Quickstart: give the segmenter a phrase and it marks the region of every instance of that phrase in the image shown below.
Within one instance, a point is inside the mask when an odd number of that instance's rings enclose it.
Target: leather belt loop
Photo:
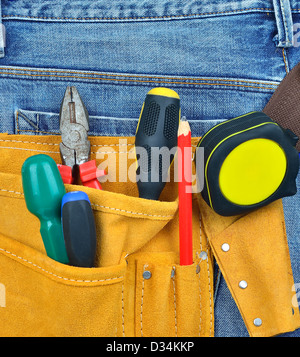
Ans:
[[[276,90],[263,110],[263,112],[269,116],[273,120],[285,129],[290,129],[300,140],[300,123],[299,119],[300,115],[300,105],[299,101],[300,93],[300,61],[285,77],[281,82]],[[300,152],[300,141],[299,139],[296,145],[296,149]]]
[[[293,22],[291,9],[290,0],[273,0],[273,5],[275,13],[276,22],[278,33],[274,38],[274,42],[275,42],[277,47],[288,48],[293,46]]]

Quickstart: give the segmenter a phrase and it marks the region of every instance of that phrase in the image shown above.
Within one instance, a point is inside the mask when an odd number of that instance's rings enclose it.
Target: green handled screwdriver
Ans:
[[[28,210],[40,219],[40,232],[43,240],[47,255],[51,258],[63,264],[68,264],[69,261],[65,245],[61,221],[61,204],[63,196],[66,192],[60,173],[54,160],[50,157],[46,155],[40,154],[28,158],[24,163],[22,167],[22,180],[25,200]]]
[[[135,138],[135,148],[137,163],[137,183],[139,191],[139,197],[147,199],[158,200],[167,180],[169,169],[174,157],[172,149],[176,149],[179,123],[180,119],[180,100],[179,96],[175,91],[168,88],[160,87],[151,90],[147,93],[140,115]]]

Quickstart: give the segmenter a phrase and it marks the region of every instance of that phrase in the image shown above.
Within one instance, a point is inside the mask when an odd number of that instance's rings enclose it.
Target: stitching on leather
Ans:
[[[177,18],[181,18],[193,16],[200,16],[220,14],[234,13],[238,12],[253,11],[261,10],[266,11],[273,12],[274,10],[270,8],[249,8],[245,9],[232,10],[216,12],[211,12],[192,14],[170,15],[155,16],[135,17],[105,17],[101,18],[97,17],[88,18],[84,17],[83,18],[61,17],[42,17],[32,16],[10,15],[2,15],[3,18],[13,18],[17,17],[33,19],[41,19],[64,20],[125,20],[148,19],[156,19]]]
[[[143,276],[142,285],[142,289],[141,300],[141,304],[140,321],[140,325],[141,337],[143,337],[143,311],[144,289],[145,283],[144,285],[145,280]],[[143,270],[144,272],[145,270],[145,268],[149,266],[148,265],[144,265]]]
[[[0,146],[0,149],[8,149],[15,150],[30,151],[46,153],[59,154],[61,153],[58,151],[47,151],[35,149],[30,148],[30,149],[25,148],[11,147],[4,146]],[[117,151],[119,152],[113,151],[107,151],[93,152],[92,150],[91,154],[117,154],[117,153],[121,154],[128,153],[132,153],[128,151]]]
[[[176,295],[176,291],[175,286],[176,288],[175,279],[175,273],[174,275],[172,278],[171,277],[173,284],[174,306],[174,315],[175,331],[175,337],[178,337],[177,319],[177,312]],[[175,272],[175,268],[173,265],[173,271]]]
[[[50,275],[63,280],[79,283],[88,283],[103,282],[121,279],[125,278],[123,277],[125,276],[120,276],[111,278],[95,280],[88,280],[72,279],[60,276],[43,268],[36,264],[26,259],[11,252],[6,250],[7,249],[0,248],[0,251],[10,255],[29,264],[30,264],[35,267]]]
[[[115,211],[131,214],[141,216],[151,217],[166,218],[171,218],[174,216],[172,215],[162,215],[148,214],[141,212],[136,212],[125,210],[107,206],[91,203],[92,206],[97,207],[98,207]],[[1,189],[0,190],[0,191],[5,192],[17,194],[23,196],[24,196],[24,193],[19,192],[11,190]]]
[[[208,247],[206,247],[207,258],[206,260],[208,279],[209,294],[210,310],[210,327],[209,334],[210,338],[212,335],[213,319],[212,302],[211,283],[210,272],[208,258]],[[202,242],[202,219],[200,214],[199,218],[200,228],[200,247],[201,251],[203,251]],[[202,261],[201,258],[199,264]]]
[[[31,144],[44,145],[55,146],[59,146],[59,144],[53,143],[46,143],[34,142],[18,140],[6,140],[0,139],[0,142],[5,142],[20,143]],[[92,144],[91,146],[93,146]]]
[[[25,195],[21,192],[14,191],[12,190],[0,189],[0,191],[11,193],[17,194],[23,196]]]
[[[9,149],[14,150],[31,151],[45,153],[59,154],[59,152],[55,151],[47,151],[35,149],[31,149],[23,148],[12,147],[0,146],[0,149]]]
[[[163,83],[181,85],[192,85],[201,86],[201,85],[220,86],[241,87],[248,88],[263,89],[270,90],[274,90],[274,88],[272,87],[256,86],[252,86],[240,84],[216,83],[209,83],[201,82],[197,83],[193,82],[177,82],[163,81],[143,80],[145,81],[140,80],[128,79],[106,78],[99,78],[101,79],[101,80],[121,82],[125,82],[148,83]],[[56,74],[51,75],[43,74],[42,76],[46,77],[67,78],[85,79],[92,80],[97,80],[98,78],[81,76],[54,75]],[[41,75],[37,74],[30,74],[18,73],[0,72],[0,74],[10,75],[15,76],[24,76],[37,77]]]
[[[122,308],[122,334],[124,338],[125,336],[125,325],[124,310],[124,282],[123,280],[122,287],[122,306],[121,304]]]
[[[31,141],[13,140],[6,140],[0,139],[0,142],[9,142],[18,143],[33,144],[42,145],[55,146],[59,146],[59,144],[55,143],[44,143]],[[103,147],[126,146],[132,146],[135,144],[131,144],[127,143],[129,144],[113,144],[95,145],[91,145],[91,147]]]
[[[148,214],[140,212],[137,212],[129,211],[121,209],[109,207],[96,204],[91,203],[92,206],[100,207],[103,208],[127,213],[137,215],[152,217],[167,218],[171,218],[174,216],[172,215],[156,215]]]
[[[213,315],[212,306],[212,300],[211,283],[210,272],[208,258],[207,259],[207,263],[206,261],[207,266],[209,286],[209,292],[210,310],[210,331],[209,335],[211,338],[212,334]],[[208,248],[206,251],[206,252],[208,256]]]
[[[200,311],[199,328],[199,337],[201,337],[201,331],[202,315],[202,297],[201,282],[200,275],[201,269],[200,272],[198,274],[199,293],[200,302],[199,306],[200,304]],[[199,265],[200,267],[200,262],[198,263]],[[200,239],[201,241],[201,238]],[[197,254],[198,256],[198,253]]]
[[[20,143],[31,144],[44,145],[55,146],[59,146],[59,144],[55,143],[46,143],[34,142],[18,140],[6,140],[0,139],[0,142],[7,142]],[[134,146],[134,144],[131,144],[127,143],[129,144],[111,144],[95,145],[91,145],[91,147],[105,147],[130,146]],[[192,145],[193,147],[197,147],[197,145],[193,144]],[[98,152],[93,152],[96,153]]]

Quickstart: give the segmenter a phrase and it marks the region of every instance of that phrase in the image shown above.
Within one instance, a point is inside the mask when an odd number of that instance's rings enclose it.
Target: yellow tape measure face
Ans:
[[[286,156],[282,148],[274,141],[260,138],[247,141],[241,144],[231,151],[224,161],[221,168],[219,176],[219,183],[222,194],[231,202],[238,205],[252,205],[261,202],[269,197],[278,189],[284,178],[287,168],[287,161]]]

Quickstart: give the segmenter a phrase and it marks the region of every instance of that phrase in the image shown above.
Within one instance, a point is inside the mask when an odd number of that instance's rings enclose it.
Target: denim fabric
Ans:
[[[276,22],[278,30],[278,34],[274,38],[277,43],[277,47],[293,47],[293,22],[291,9],[289,0],[273,0]]]
[[[3,24],[2,26],[2,21],[1,6],[0,7],[0,58],[4,57],[5,38],[5,29]]]
[[[35,135],[59,134],[58,114],[60,103],[67,85],[76,85],[90,114],[91,135],[127,136],[134,135],[142,103],[148,90],[157,86],[167,86],[177,91],[181,98],[182,113],[191,122],[192,136],[201,136],[210,128],[221,121],[255,110],[262,110],[276,88],[289,70],[300,61],[300,48],[293,45],[293,24],[300,23],[300,0],[215,0],[211,1],[153,0],[49,1],[1,0],[2,21],[6,35],[5,56],[0,59],[0,132]],[[215,300],[215,321],[216,336],[248,336],[245,325],[224,281],[220,275]],[[298,195],[284,200],[287,229],[295,282],[300,284],[300,222],[299,215],[300,203]],[[300,336],[299,330],[287,335]],[[5,53],[0,45],[0,57]],[[300,181],[298,177],[298,188],[300,191]]]

